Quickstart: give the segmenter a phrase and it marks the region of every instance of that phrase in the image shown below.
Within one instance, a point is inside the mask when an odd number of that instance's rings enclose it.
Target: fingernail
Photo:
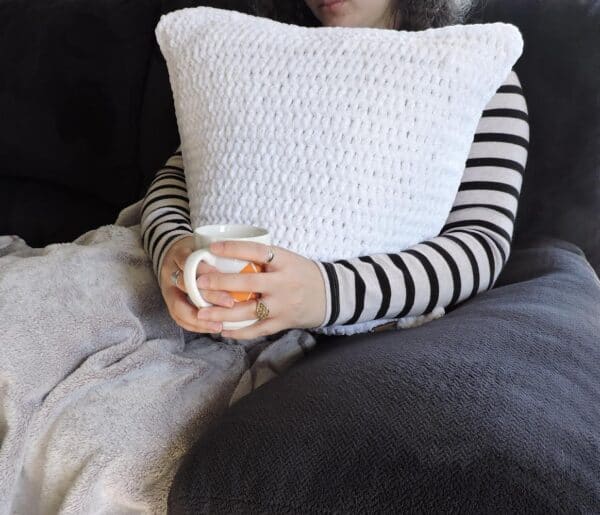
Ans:
[[[209,278],[204,275],[201,275],[198,280],[197,283],[199,287],[207,287],[209,284]]]
[[[216,332],[219,332],[221,329],[221,323],[211,323],[210,322],[209,327]]]

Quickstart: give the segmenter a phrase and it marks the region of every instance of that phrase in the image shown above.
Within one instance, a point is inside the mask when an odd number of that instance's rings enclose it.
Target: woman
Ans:
[[[330,263],[314,261],[280,247],[271,247],[243,242],[228,242],[224,245],[213,244],[210,249],[215,254],[266,263],[267,274],[224,274],[205,264],[200,265],[198,283],[201,293],[213,306],[199,309],[188,302],[182,280],[178,280],[186,258],[194,250],[181,153],[178,149],[157,174],[145,197],[142,209],[142,233],[144,248],[153,262],[163,297],[174,320],[186,330],[201,333],[220,333],[225,337],[245,339],[268,335],[292,328],[316,328],[374,320],[438,313],[493,287],[509,255],[522,180],[528,153],[529,129],[527,108],[518,77],[513,70],[486,107],[479,122],[461,183],[451,211],[440,235],[397,253],[355,257]],[[471,0],[308,0],[297,5],[268,5],[258,8],[258,12],[282,21],[311,25],[386,28],[396,30],[418,30],[462,22]],[[222,331],[222,322],[256,318],[258,300],[234,303],[229,291],[259,291],[269,316],[249,327],[232,331]]]

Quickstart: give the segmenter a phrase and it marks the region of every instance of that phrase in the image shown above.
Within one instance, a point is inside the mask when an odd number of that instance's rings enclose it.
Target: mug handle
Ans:
[[[195,251],[187,257],[184,267],[184,282],[188,295],[194,304],[198,307],[208,307],[213,305],[205,300],[200,293],[197,285],[196,278],[197,267],[202,260],[212,266],[216,266],[217,257],[210,253],[208,249],[201,249]]]

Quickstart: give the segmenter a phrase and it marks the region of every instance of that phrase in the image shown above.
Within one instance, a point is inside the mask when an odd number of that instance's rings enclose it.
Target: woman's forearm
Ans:
[[[440,307],[450,307],[493,287],[509,256],[522,181],[528,154],[529,130],[527,107],[518,77],[512,70],[507,79],[487,105],[478,124],[461,183],[451,211],[440,235],[397,253],[389,254],[377,254],[350,259],[318,263],[327,288],[327,305],[324,326],[359,323],[377,319],[388,319],[427,314]]]
[[[193,233],[190,220],[189,201],[186,186],[180,146],[157,173],[144,198],[141,214],[141,233],[144,249],[152,261],[155,274],[159,277],[164,256],[170,247],[177,241]]]

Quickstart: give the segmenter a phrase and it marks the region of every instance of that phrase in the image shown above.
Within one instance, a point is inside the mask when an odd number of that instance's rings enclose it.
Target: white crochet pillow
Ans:
[[[180,9],[162,16],[154,31],[167,64],[175,105],[193,226],[220,223],[250,223],[271,229],[274,243],[313,259],[332,260],[382,252],[396,252],[439,234],[455,198],[476,128],[483,110],[522,53],[523,41],[518,28],[506,23],[459,25],[413,32],[369,28],[301,27],[227,10],[201,7]]]

